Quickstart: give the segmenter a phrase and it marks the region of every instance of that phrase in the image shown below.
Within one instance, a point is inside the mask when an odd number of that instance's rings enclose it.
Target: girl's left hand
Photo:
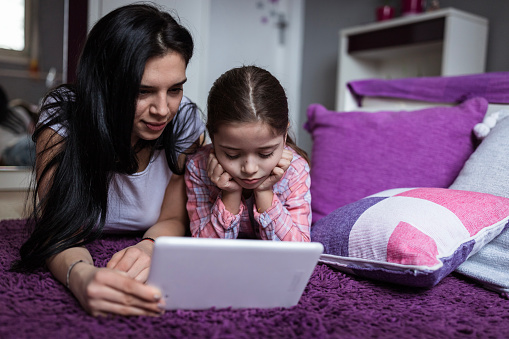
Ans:
[[[273,185],[279,181],[282,177],[287,169],[288,169],[293,158],[293,154],[291,150],[284,149],[281,158],[276,166],[272,171],[271,175],[262,183],[254,190],[259,192],[261,191],[272,190]]]
[[[129,276],[140,282],[145,283],[148,278],[148,276],[153,248],[154,245],[151,241],[145,240],[126,248],[114,254],[109,262],[108,262],[106,267],[126,272]]]

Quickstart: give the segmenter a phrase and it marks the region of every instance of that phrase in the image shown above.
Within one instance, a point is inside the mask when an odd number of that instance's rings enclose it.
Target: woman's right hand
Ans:
[[[72,270],[69,279],[69,287],[84,309],[93,316],[106,316],[111,314],[130,315],[142,315],[157,316],[164,313],[163,302],[161,291],[154,287],[146,285],[128,276],[127,273],[107,268],[99,268],[86,263],[81,263],[76,265]]]

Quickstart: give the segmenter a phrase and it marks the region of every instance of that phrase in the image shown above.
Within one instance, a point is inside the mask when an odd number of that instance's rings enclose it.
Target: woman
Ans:
[[[161,236],[183,236],[188,226],[183,170],[185,151],[200,140],[204,129],[196,107],[182,93],[186,77],[185,70],[194,50],[190,33],[168,14],[151,5],[136,4],[118,8],[99,20],[89,34],[78,65],[76,84],[62,86],[49,94],[41,110],[41,116],[34,135],[37,150],[35,191],[40,199],[32,214],[34,227],[30,237],[20,250],[21,258],[14,266],[15,270],[28,271],[45,264],[55,277],[69,288],[86,310],[93,315],[119,314],[128,315],[155,315],[162,312],[160,291],[144,284],[147,278],[154,238]],[[105,268],[94,267],[92,258],[85,245],[105,232],[120,232],[144,231],[142,241],[115,254]]]

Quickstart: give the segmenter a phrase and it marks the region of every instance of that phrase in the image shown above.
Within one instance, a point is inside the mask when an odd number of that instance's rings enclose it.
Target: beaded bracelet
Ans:
[[[67,272],[66,281],[66,286],[69,290],[69,282],[70,274],[75,265],[79,264],[77,263],[85,262],[85,261],[80,259],[80,260],[73,262],[69,267]]]
[[[156,241],[154,239],[149,237],[144,237],[146,238],[142,238],[140,242],[146,240],[148,240],[154,243]]]

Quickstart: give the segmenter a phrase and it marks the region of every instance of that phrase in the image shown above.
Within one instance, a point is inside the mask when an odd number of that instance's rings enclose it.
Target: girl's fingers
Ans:
[[[290,151],[285,149],[279,162],[278,163],[278,167],[282,168],[285,172],[287,170],[291,163],[291,161],[293,158],[293,153]]]
[[[279,167],[275,167],[273,170],[273,175],[276,183],[284,174],[285,172],[285,170]]]

